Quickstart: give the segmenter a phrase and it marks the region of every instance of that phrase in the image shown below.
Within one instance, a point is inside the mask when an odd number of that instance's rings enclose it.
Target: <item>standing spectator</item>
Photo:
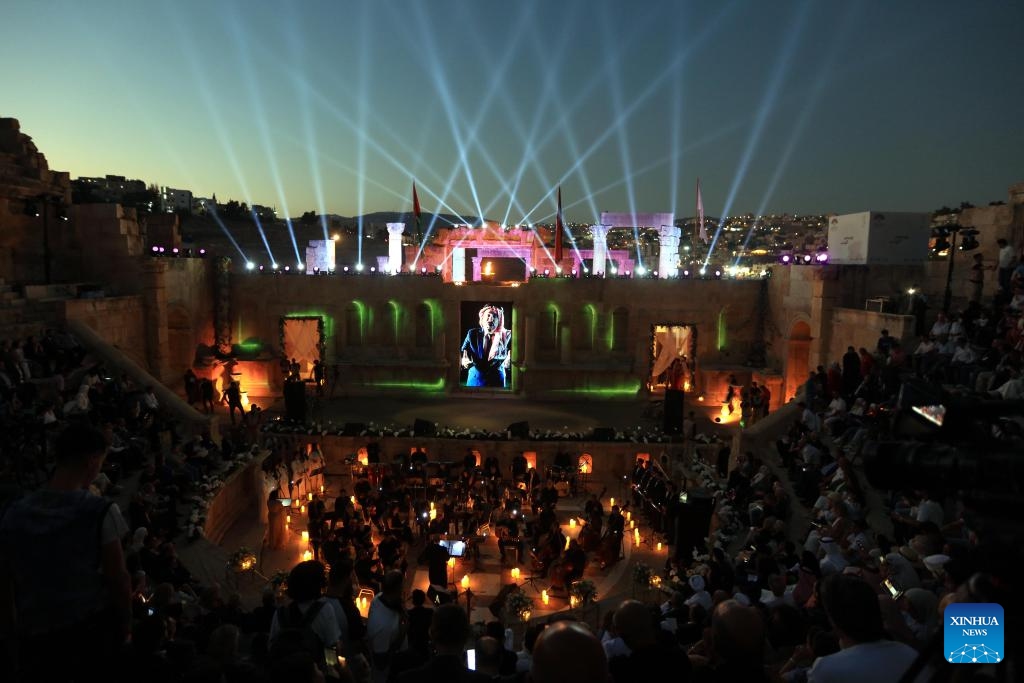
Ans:
[[[1015,260],[1013,248],[1009,244],[1006,239],[1001,238],[996,241],[999,247],[998,258],[998,279],[1000,290],[1005,294],[1012,294],[1010,286],[1012,273],[1015,265]]]
[[[188,368],[184,375],[184,384],[187,400],[190,406],[200,401],[199,384],[199,380],[192,368]]]
[[[100,680],[117,650],[131,634],[131,580],[125,565],[121,542],[128,529],[115,503],[90,493],[88,488],[101,469],[108,448],[102,433],[90,426],[68,426],[57,440],[57,466],[48,486],[13,503],[0,522],[0,613],[13,617],[13,626],[19,635],[16,668],[26,680]]]
[[[207,378],[203,378],[200,382],[199,387],[200,399],[203,412],[212,414],[214,411],[214,385],[211,379]]]
[[[896,340],[890,336],[888,329],[883,329],[879,338],[876,344],[876,350],[878,354],[884,358],[888,356]]]
[[[235,425],[235,410],[238,409],[241,419],[245,420],[245,411],[241,399],[240,382],[232,380],[225,392],[225,397],[229,409],[231,424]]]
[[[383,578],[381,591],[371,603],[367,620],[367,640],[373,659],[372,663],[375,683],[384,683],[388,678],[388,672],[391,662],[392,655],[400,649],[406,636],[408,618],[404,609],[402,595],[404,578],[399,570],[390,570]]]
[[[984,271],[987,269],[992,269],[992,267],[985,267],[982,253],[975,253],[973,256],[973,261],[969,278],[971,285],[970,301],[976,303],[980,304],[983,296],[984,282]]]
[[[853,346],[849,346],[842,359],[842,378],[843,394],[848,397],[852,397],[858,386],[861,380],[860,369],[860,358]]]
[[[465,644],[470,635],[470,625],[466,614],[462,607],[450,603],[441,606],[434,610],[430,630],[430,639],[435,651],[434,657],[424,666],[404,672],[397,677],[398,683],[483,683],[493,680],[489,676],[467,669],[465,661]]]

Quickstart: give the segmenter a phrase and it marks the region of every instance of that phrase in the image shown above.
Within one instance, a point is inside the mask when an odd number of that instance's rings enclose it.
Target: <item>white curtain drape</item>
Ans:
[[[308,377],[311,371],[313,360],[320,359],[319,341],[320,343],[319,320],[315,319],[286,319],[284,323],[284,347],[286,356],[290,359],[295,358],[300,363],[300,373],[303,378]]]
[[[659,376],[668,369],[672,362],[678,358],[683,358],[687,355],[690,346],[691,328],[687,326],[670,326],[662,328],[656,328],[655,336],[656,346],[658,350],[652,370],[652,381],[656,381]]]

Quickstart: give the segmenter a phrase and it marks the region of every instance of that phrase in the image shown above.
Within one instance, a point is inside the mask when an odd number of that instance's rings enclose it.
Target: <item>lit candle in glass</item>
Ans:
[[[309,541],[309,534],[308,530],[305,530],[301,531],[301,539],[303,543],[308,543]]]
[[[574,609],[578,606],[579,600],[574,594],[573,596],[570,596],[570,608]]]
[[[520,569],[517,567],[513,567],[511,570],[511,576],[513,580],[518,581],[520,577]]]
[[[627,521],[632,521],[631,512],[632,511],[627,511],[626,516]]]
[[[576,520],[575,518],[571,518],[569,524],[569,525],[571,529],[575,529],[576,525]]]
[[[309,561],[313,559],[313,555],[311,551],[307,549],[303,552],[302,559],[304,561]]]
[[[356,498],[353,494],[351,497],[350,495],[350,501],[354,506],[356,503]]]
[[[313,494],[314,493],[310,492],[308,494],[308,500],[311,501],[313,500]]]
[[[639,529],[634,529],[634,540],[635,544],[639,544],[640,542],[640,533]]]
[[[549,603],[549,598],[548,591],[545,589],[546,590],[542,590],[542,601],[544,605],[548,605]]]
[[[287,515],[286,516],[286,524],[290,524],[291,522],[291,515],[289,514]]]
[[[300,513],[305,515],[306,509],[305,505],[301,505],[300,508]]]
[[[448,567],[453,569],[455,566],[455,558],[451,557],[447,560]]]
[[[630,520],[630,529],[636,529],[635,520]]]
[[[570,538],[567,536],[566,535],[565,542],[565,550],[568,550],[570,543]]]
[[[615,499],[616,498],[612,497],[610,499],[610,506],[614,506],[615,504]]]
[[[322,483],[320,487],[320,492],[321,494],[325,493],[325,487]]]
[[[463,576],[460,583],[462,588],[465,590],[469,588],[470,584],[470,580],[468,574]]]
[[[660,552],[662,551],[662,542],[658,542],[657,545],[657,551]]]

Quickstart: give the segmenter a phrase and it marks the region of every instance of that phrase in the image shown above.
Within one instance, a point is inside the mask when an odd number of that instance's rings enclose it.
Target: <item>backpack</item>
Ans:
[[[279,632],[271,652],[273,657],[284,656],[297,652],[308,653],[322,671],[326,670],[327,663],[325,652],[327,645],[322,642],[320,637],[312,628],[312,623],[325,605],[324,600],[318,600],[313,602],[303,615],[296,603],[278,608],[277,613]]]

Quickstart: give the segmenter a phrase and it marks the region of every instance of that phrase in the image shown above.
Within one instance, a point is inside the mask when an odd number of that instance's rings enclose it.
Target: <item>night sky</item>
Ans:
[[[443,210],[508,222],[550,220],[560,182],[568,220],[594,221],[598,211],[670,211],[693,216],[695,180],[701,177],[706,213],[845,212],[864,210],[929,210],[968,199],[978,205],[1005,198],[1008,185],[1024,180],[1023,3],[1014,1],[844,2],[549,0],[241,1],[19,0],[5,3],[0,28],[0,115],[18,118],[52,167],[79,176],[117,174],[209,195],[274,206],[284,216],[311,210],[342,214],[411,209],[411,180],[416,179],[424,211]]]

